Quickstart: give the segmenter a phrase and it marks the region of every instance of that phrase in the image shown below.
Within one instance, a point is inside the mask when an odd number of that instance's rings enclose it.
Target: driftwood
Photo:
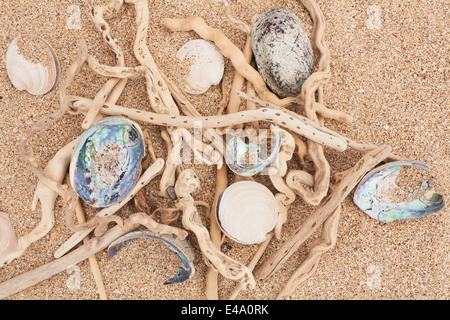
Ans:
[[[277,299],[279,299],[292,294],[299,285],[314,273],[319,263],[321,255],[332,248],[336,244],[337,238],[337,229],[339,221],[341,209],[340,204],[329,217],[324,221],[322,228],[321,235],[312,245],[312,247],[308,256],[290,277],[281,292],[278,294]]]
[[[315,0],[301,0],[313,19],[312,45],[319,54],[317,70],[303,84],[301,97],[279,98],[269,90],[251,60],[250,26],[232,17],[227,0],[215,0],[226,6],[228,20],[248,37],[242,52],[219,30],[212,28],[200,17],[190,17],[183,19],[163,19],[162,24],[172,31],[195,31],[201,38],[214,42],[225,57],[230,59],[235,71],[228,104],[222,80],[223,99],[216,115],[202,116],[175,85],[159,69],[147,46],[149,19],[148,0],[111,0],[107,5],[94,7],[92,11],[94,25],[117,58],[114,66],[101,65],[94,56],[88,54],[86,44],[81,40],[79,56],[69,68],[60,90],[60,108],[31,127],[21,138],[19,148],[23,159],[39,178],[32,209],[41,201],[42,218],[38,226],[29,234],[19,239],[17,250],[9,254],[0,265],[19,257],[29,245],[49,232],[54,223],[53,208],[57,195],[61,196],[68,205],[66,212],[66,225],[75,233],[54,253],[57,259],[43,266],[0,284],[0,298],[16,293],[56,274],[70,266],[90,257],[97,284],[101,286],[99,270],[95,266],[93,254],[107,247],[112,241],[142,225],[157,233],[172,233],[184,240],[188,231],[166,225],[178,218],[178,212],[182,211],[183,227],[194,233],[208,266],[206,292],[207,299],[218,299],[218,274],[239,282],[229,299],[235,299],[241,290],[255,288],[255,276],[264,279],[274,274],[299,246],[322,226],[322,235],[313,245],[308,257],[293,274],[278,298],[292,294],[297,286],[314,272],[322,253],[335,245],[341,203],[367,171],[386,158],[398,159],[386,145],[381,147],[357,143],[325,127],[324,118],[349,123],[353,118],[344,112],[327,108],[324,103],[323,88],[330,78],[330,55],[324,39],[324,17]],[[159,126],[168,150],[166,161],[155,157],[153,150],[148,150],[154,162],[142,175],[136,185],[126,198],[117,204],[99,211],[96,216],[87,221],[83,220],[79,200],[75,192],[63,183],[76,138],[59,151],[42,171],[37,160],[26,148],[27,141],[41,129],[63,116],[66,112],[85,115],[82,126],[85,130],[104,116],[123,116],[142,123]],[[259,127],[259,121],[270,122],[272,130],[282,132],[283,144],[278,157],[279,172],[269,173],[271,182],[277,191],[279,218],[276,228],[260,246],[248,266],[232,259],[220,251],[221,233],[215,218],[215,204],[219,195],[228,186],[227,167],[210,159],[223,160],[223,148],[197,141],[186,128],[201,127],[204,133],[211,129],[242,128]],[[191,169],[184,170],[172,160],[179,152],[183,141],[187,143],[194,155],[209,165],[218,164],[215,199],[212,206],[194,200],[193,195],[201,183]],[[134,5],[137,29],[133,50],[139,65],[135,67],[126,67],[121,48],[115,43],[106,19],[110,19],[120,11],[125,2]],[[297,194],[309,204],[318,206],[294,234],[253,274],[253,270],[273,237],[280,239],[281,229],[287,218],[287,213]],[[366,153],[355,166],[339,176],[339,183],[328,196],[331,174],[329,165],[324,155],[324,146],[343,152],[348,147]],[[67,89],[85,61],[92,71],[109,79],[92,99],[67,95]],[[121,107],[116,104],[129,78],[145,79],[148,98],[152,112]],[[158,208],[152,213],[144,198],[143,187],[156,176],[161,174],[160,195],[168,198],[169,187],[175,190],[176,208]],[[292,157],[296,147],[302,166],[308,156],[314,164],[314,175],[302,169],[288,172],[287,163]],[[124,220],[114,214],[139,193],[134,202],[147,213],[139,212]],[[209,210],[210,232],[203,226],[196,205],[205,205]],[[291,104],[303,108],[306,117],[287,109]],[[239,111],[241,97],[247,100],[247,110]],[[85,243],[68,254],[83,238]],[[240,91],[247,80],[247,94]],[[110,220],[119,224],[108,230]],[[210,136],[223,140],[214,130]],[[94,237],[90,239],[85,237],[94,230]],[[101,288],[101,297],[106,299],[106,292]],[[79,219],[76,225],[74,213]],[[226,105],[227,114],[222,115]]]
[[[369,171],[382,161],[388,157],[392,149],[388,146],[383,146],[364,155],[342,180],[336,188],[330,195],[326,197],[316,211],[312,213],[296,231],[286,241],[275,253],[271,255],[259,269],[254,274],[260,279],[264,279],[274,275],[276,271],[280,268],[299,247],[307,239],[315,232],[334,211],[353,189],[364,176]]]
[[[253,275],[249,269],[242,264],[225,255],[212,242],[208,230],[202,223],[193,199],[192,194],[196,192],[200,186],[200,182],[197,176],[191,169],[186,169],[181,172],[175,185],[175,191],[179,199],[177,207],[183,210],[182,223],[185,228],[192,231],[196,236],[200,248],[208,265],[213,267],[226,278],[241,282],[246,289],[250,289],[254,288],[256,284]]]

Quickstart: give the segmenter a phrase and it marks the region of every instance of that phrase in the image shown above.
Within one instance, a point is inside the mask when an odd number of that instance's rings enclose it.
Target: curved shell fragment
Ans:
[[[273,143],[270,154],[268,156],[268,138],[258,143],[245,143],[244,138],[239,136],[235,136],[228,141],[225,152],[225,161],[229,168],[234,172],[242,176],[252,176],[259,173],[270,164],[274,161],[278,154],[282,143],[282,136],[280,132],[274,133],[275,137],[272,140]],[[253,141],[257,139],[249,139]]]
[[[429,171],[429,167],[424,162],[403,160],[401,161],[394,161],[378,167],[373,170],[366,175],[359,184],[354,193],[354,201],[357,206],[366,213],[373,218],[385,222],[389,222],[401,219],[410,219],[422,217],[441,211],[445,206],[445,202],[443,196],[435,192],[431,179],[423,181],[418,189],[414,190],[411,194],[407,194],[399,200],[395,199],[395,194],[405,194],[405,191],[398,187],[396,181],[403,166],[412,166]]]
[[[15,88],[21,91],[24,90],[33,95],[43,95],[54,88],[59,78],[60,70],[59,62],[55,52],[47,42],[38,36],[30,35],[20,35],[12,41],[7,50],[5,60],[8,77]]]
[[[121,249],[127,244],[134,239],[143,238],[150,238],[161,241],[180,256],[182,264],[179,270],[175,276],[165,281],[164,284],[177,283],[181,283],[187,281],[194,275],[195,271],[194,264],[193,265],[194,254],[193,250],[187,241],[178,239],[174,234],[168,235],[158,235],[149,231],[139,231],[135,232],[131,232],[121,237],[110,244],[107,250],[109,257],[111,258]]]

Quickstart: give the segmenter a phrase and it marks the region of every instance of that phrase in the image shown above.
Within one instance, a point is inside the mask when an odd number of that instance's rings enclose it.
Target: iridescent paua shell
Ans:
[[[179,255],[181,259],[181,267],[175,276],[165,281],[164,284],[181,283],[191,279],[195,272],[195,268],[193,262],[195,253],[192,248],[186,240],[179,240],[174,234],[166,235],[160,235],[147,231],[137,231],[135,232],[131,232],[121,237],[110,244],[107,250],[109,257],[111,258],[121,249],[127,244],[134,239],[138,239],[149,238],[161,241],[170,249]]]
[[[266,139],[258,144],[254,143],[245,143],[245,137],[236,136],[230,139],[227,144],[225,152],[225,160],[228,167],[235,173],[242,176],[254,176],[262,171],[274,161],[280,150],[282,139],[281,134],[276,134],[271,150],[270,155],[268,155],[268,143],[271,143]]]
[[[306,79],[314,72],[314,63],[312,50],[309,38],[301,22],[297,16],[284,7],[278,7],[262,14],[253,25],[251,32],[251,40],[252,48],[258,70],[264,80],[270,89],[280,97],[297,96],[301,94],[301,88]]]
[[[435,192],[430,180],[423,181],[420,187],[413,191],[412,195],[408,197],[411,201],[396,201],[390,200],[389,194],[393,194],[398,190],[402,190],[396,185],[396,180],[403,166],[414,166],[426,170],[430,169],[424,162],[403,160],[391,162],[376,168],[367,174],[361,181],[355,191],[354,196],[354,201],[357,206],[371,217],[384,222],[390,222],[401,219],[410,219],[423,217],[441,211],[445,206],[445,202],[443,196]],[[387,197],[382,195],[389,195]]]
[[[141,164],[145,151],[143,135],[139,126],[125,117],[108,117],[96,123],[81,135],[73,152],[70,167],[70,179],[73,188],[86,203],[94,207],[107,207],[122,200],[131,190],[140,176]]]

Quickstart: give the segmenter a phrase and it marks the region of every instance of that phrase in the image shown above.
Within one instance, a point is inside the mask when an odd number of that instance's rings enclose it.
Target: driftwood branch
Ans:
[[[182,241],[187,235],[187,231],[174,227],[162,224],[156,222],[144,213],[139,212],[134,214],[124,221],[123,227],[117,226],[113,227],[100,237],[95,237],[91,239],[86,243],[64,256],[51,262],[2,283],[0,283],[0,299],[4,298],[33,286],[46,279],[65,270],[71,265],[75,265],[104,249],[113,241],[125,234],[136,229],[142,225],[146,227],[150,230],[158,234],[176,234]]]
[[[284,262],[286,262],[289,258],[324,222],[334,211],[358,183],[363,177],[369,171],[382,161],[388,157],[392,149],[388,146],[383,146],[364,155],[343,179],[333,192],[325,198],[317,210],[310,215],[295,233],[290,236],[286,241],[254,274],[260,279],[264,279],[274,275]]]

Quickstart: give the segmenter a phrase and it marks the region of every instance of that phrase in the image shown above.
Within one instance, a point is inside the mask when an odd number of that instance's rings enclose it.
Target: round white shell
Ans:
[[[202,39],[196,39],[185,43],[177,52],[176,56],[183,64],[187,74],[184,79],[184,89],[187,93],[194,94],[200,94],[205,92],[213,85],[219,84],[224,74],[224,60],[222,55],[218,48],[214,44]]]
[[[32,35],[21,35],[14,39],[9,46],[6,55],[5,62],[8,76],[14,87],[20,91],[24,90],[33,95],[43,95],[48,92],[54,87],[58,80],[60,71],[59,63],[56,55],[54,51],[48,43],[40,37]],[[21,50],[25,50],[29,56],[27,58],[21,54]],[[26,48],[20,49],[20,44],[26,45]],[[31,56],[33,61],[29,61]]]
[[[4,257],[5,256],[12,251],[17,247],[17,239],[15,233],[7,215],[4,213],[0,212],[0,261],[3,261]]]
[[[232,184],[222,193],[217,203],[216,214],[216,218],[220,228],[229,238],[237,242],[245,244],[253,244],[260,243],[266,239],[267,235],[275,226],[277,222],[278,212],[277,202],[272,192],[266,187],[259,183],[251,181],[241,181]]]

